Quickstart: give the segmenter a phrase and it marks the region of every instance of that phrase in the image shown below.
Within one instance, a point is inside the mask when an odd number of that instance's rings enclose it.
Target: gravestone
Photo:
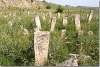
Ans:
[[[9,20],[8,25],[12,26],[14,24],[12,23],[14,22],[10,21]]]
[[[66,29],[63,29],[62,31],[61,29],[61,36],[63,39],[64,35],[65,37]]]
[[[47,31],[38,31],[34,32],[34,44],[35,58],[35,65],[37,66],[41,66],[43,65],[47,62],[48,58],[47,60],[48,56],[48,52],[49,44],[50,33]]]
[[[30,13],[31,12],[27,11],[27,15],[30,15]]]
[[[64,17],[63,20],[63,26],[65,27],[66,26],[68,22],[67,17]]]
[[[41,25],[39,16],[37,16],[39,15],[35,16],[36,27],[36,31],[37,31],[41,30]]]
[[[22,24],[21,27],[20,25],[22,32],[23,30],[23,35],[28,36],[29,34],[29,33],[28,29],[24,28]]]
[[[67,60],[66,60],[62,63],[55,65],[58,66],[66,66],[64,67],[69,66],[78,66],[78,56],[80,55],[74,54],[70,54],[71,57]]]
[[[58,12],[57,15],[59,19],[61,15],[61,14]]]
[[[90,23],[93,17],[94,11],[92,9],[91,12],[89,16],[88,23]]]
[[[89,14],[87,14],[87,18],[89,18]]]
[[[46,20],[46,17],[44,13],[42,16],[43,20]]]
[[[79,14],[75,14],[75,24],[77,32],[80,32],[81,30],[80,19],[80,15]]]
[[[56,22],[56,17],[53,17],[52,19],[51,26],[51,30],[49,31],[53,32],[55,28]]]

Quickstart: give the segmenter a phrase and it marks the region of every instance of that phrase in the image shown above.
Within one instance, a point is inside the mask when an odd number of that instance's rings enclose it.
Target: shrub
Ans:
[[[57,12],[62,13],[64,9],[63,8],[62,6],[58,6],[57,10],[56,8],[56,13],[59,13]]]
[[[46,9],[51,9],[51,7],[52,6],[48,5],[47,4]]]

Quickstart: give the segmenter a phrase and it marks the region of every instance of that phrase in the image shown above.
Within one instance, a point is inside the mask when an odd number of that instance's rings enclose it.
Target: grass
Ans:
[[[55,31],[50,34],[51,38],[50,36],[49,53],[47,65],[55,65],[62,62],[67,59],[68,59],[68,54],[71,53],[75,53],[80,55],[81,56],[79,61],[79,65],[82,66],[89,65],[98,65],[99,63],[99,59],[98,61],[99,55],[99,45],[98,30],[99,26],[98,19],[98,12],[96,12],[90,24],[88,24],[86,16],[86,13],[88,13],[88,10],[84,9],[84,11],[78,12],[79,13],[81,13],[81,28],[83,31],[84,32],[83,35],[78,36],[76,31],[75,28],[74,17],[69,17],[68,18],[68,23],[65,28],[62,25],[62,16],[61,18],[57,18],[57,22],[56,24]],[[3,9],[0,13],[3,13],[1,14],[0,15],[0,65],[5,66],[33,66],[34,64],[34,44],[34,35],[35,21],[33,21],[34,15],[38,13],[33,14],[34,11],[32,10],[26,10],[30,12],[29,16],[28,14],[25,10],[17,9],[12,8],[14,9],[12,9],[4,10],[3,12]],[[41,22],[42,30],[43,31],[50,31],[51,22],[50,21],[50,17],[48,16],[47,15],[46,20],[43,20],[42,16],[39,12]],[[61,31],[62,29],[66,29],[65,37],[62,40],[61,35]],[[24,30],[21,29],[21,25],[22,26],[27,29],[29,33],[28,35],[24,35]],[[77,13],[77,12],[78,11],[69,10],[69,11],[67,9],[64,11],[68,11],[69,12],[70,13],[66,14],[70,16],[71,13]],[[88,60],[86,59],[82,59],[85,58],[82,56],[83,54],[92,57]],[[88,36],[88,31],[93,31],[93,35]],[[15,23],[11,26],[7,23],[10,21],[14,22]],[[12,14],[15,13],[17,14],[14,16],[8,16],[10,13]],[[64,14],[66,13],[61,13]],[[8,17],[3,17],[6,16]],[[77,45],[78,44],[80,45]]]

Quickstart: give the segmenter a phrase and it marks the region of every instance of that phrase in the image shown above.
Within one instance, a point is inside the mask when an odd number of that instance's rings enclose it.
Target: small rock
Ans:
[[[93,35],[93,32],[92,31],[88,31],[88,35]]]

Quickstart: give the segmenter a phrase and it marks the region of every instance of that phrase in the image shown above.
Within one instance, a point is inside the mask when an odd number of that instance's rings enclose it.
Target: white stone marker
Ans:
[[[36,31],[42,30],[41,29],[41,25],[39,16],[37,16],[39,15],[35,16],[35,20],[36,24],[37,28],[36,26]]]
[[[51,30],[49,31],[53,32],[55,28],[56,22],[56,17],[53,17],[52,19],[51,26]]]
[[[76,29],[79,33],[81,30],[80,19],[80,15],[79,14],[75,14],[75,23]]]
[[[71,57],[67,60],[66,60],[62,63],[60,64],[55,65],[57,66],[73,66],[71,67],[75,66],[78,67],[78,57],[77,59],[78,55],[76,54],[72,54],[70,55]]]
[[[87,18],[89,18],[89,14],[87,14]]]
[[[24,36],[25,35],[29,35],[29,33],[28,29],[24,28],[23,31]]]
[[[49,44],[50,32],[46,31],[37,31],[35,32],[34,33],[34,44],[35,58],[35,65],[38,66],[44,65],[47,61],[48,59],[47,60],[48,56],[48,52]]]
[[[13,23],[14,22],[10,21],[8,23],[12,28]]]
[[[65,36],[66,30],[67,29],[62,29],[61,32],[61,37],[63,38]]]
[[[66,26],[68,22],[67,17],[64,17],[63,20],[63,26],[65,27]]]
[[[76,54],[71,54],[69,55],[73,57],[70,57],[74,60],[72,60],[72,64],[70,65],[74,66],[78,66],[78,56],[80,55]]]
[[[90,23],[93,17],[94,11],[92,9],[91,12],[89,16],[88,23]]]
[[[46,17],[44,13],[42,16],[43,20],[46,20]]]
[[[30,13],[31,12],[27,11],[27,14],[30,15]]]
[[[59,19],[61,15],[61,14],[58,12],[57,15]]]
[[[24,35],[27,36],[29,35],[29,33],[28,29],[24,28],[22,24],[20,27],[21,27],[21,31],[22,30]]]

